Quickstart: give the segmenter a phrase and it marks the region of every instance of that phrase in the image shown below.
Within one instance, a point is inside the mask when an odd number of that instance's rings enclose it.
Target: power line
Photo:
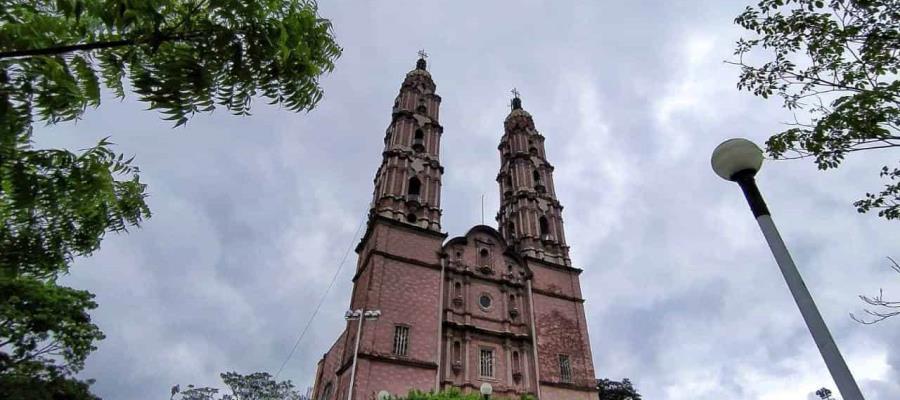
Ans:
[[[291,358],[300,343],[307,332],[317,314],[335,283],[343,267],[350,252],[353,248],[353,244],[358,236],[366,218],[362,218],[350,243],[330,283],[321,297],[319,302],[314,311],[309,318],[305,326],[295,342],[291,350],[276,373],[273,379],[277,379],[285,366]]]

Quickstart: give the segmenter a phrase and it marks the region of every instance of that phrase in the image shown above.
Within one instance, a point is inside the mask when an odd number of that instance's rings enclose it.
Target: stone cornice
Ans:
[[[448,235],[448,234],[420,227],[403,222],[390,219],[380,215],[370,215],[366,231],[360,242],[355,248],[355,252],[359,253],[362,249],[374,230],[375,225],[378,223],[384,223],[396,227],[406,229],[410,231],[440,238],[442,242]]]
[[[523,258],[530,261],[540,264],[542,266],[561,271],[565,272],[574,273],[579,276],[583,271],[582,269],[548,262],[545,260],[527,255],[524,255]]]
[[[451,327],[460,330],[478,333],[498,337],[522,340],[528,342],[532,342],[531,336],[527,334],[518,334],[506,331],[496,331],[483,328],[468,324],[460,323],[444,319],[444,327]]]
[[[382,354],[378,353],[360,352],[358,357],[361,358],[400,365],[428,369],[437,369],[438,365],[434,362],[404,357],[400,357],[393,355]]]
[[[532,290],[534,293],[550,297],[552,297],[575,302],[584,303],[585,301],[584,299],[559,293],[557,293],[533,287]]]

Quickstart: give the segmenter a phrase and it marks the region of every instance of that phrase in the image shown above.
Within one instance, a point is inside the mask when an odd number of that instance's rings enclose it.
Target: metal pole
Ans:
[[[792,295],[834,381],[844,400],[865,400],[815,304],[774,223],[754,179],[755,171],[747,170],[736,173],[733,178],[740,186],[780,269]]]
[[[351,368],[351,374],[349,387],[348,400],[352,400],[353,396],[353,389],[355,380],[355,376],[359,347],[361,331],[362,326],[364,318],[364,310],[360,309],[355,311],[358,315],[359,320],[355,346],[353,362]]]

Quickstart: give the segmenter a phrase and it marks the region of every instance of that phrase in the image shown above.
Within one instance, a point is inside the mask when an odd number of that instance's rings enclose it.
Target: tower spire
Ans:
[[[522,254],[560,265],[571,266],[564,234],[561,213],[563,207],[556,198],[552,174],[554,168],[546,158],[544,147],[544,137],[535,128],[532,116],[522,108],[520,93],[514,88],[511,92],[514,96],[511,102],[511,110],[504,123],[505,131],[498,148],[501,154],[501,167],[497,177],[501,195],[501,206],[497,218],[502,234],[508,243],[518,249]]]
[[[435,92],[436,86],[425,66],[426,53],[420,49],[416,68],[408,72],[393,105],[391,122],[386,131],[384,142],[383,161],[375,175],[373,200],[369,218],[378,215],[437,232],[441,231],[440,220],[441,215],[440,202],[441,180],[443,169],[439,162],[440,139],[443,129],[438,120],[441,98]]]

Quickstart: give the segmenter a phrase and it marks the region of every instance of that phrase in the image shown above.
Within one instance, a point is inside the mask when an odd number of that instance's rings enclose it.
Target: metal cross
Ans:
[[[424,49],[420,49],[417,54],[418,54],[420,58],[424,59],[428,57],[428,56]]]
[[[513,88],[511,91],[515,98],[519,98],[520,93],[518,92],[516,88]]]

